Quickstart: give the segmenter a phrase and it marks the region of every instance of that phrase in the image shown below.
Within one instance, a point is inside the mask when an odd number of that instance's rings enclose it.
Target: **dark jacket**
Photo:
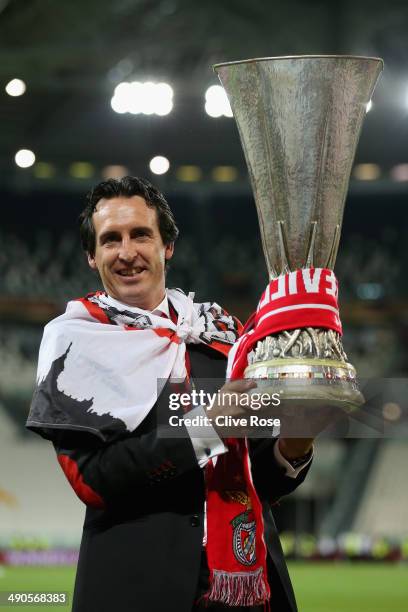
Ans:
[[[162,438],[157,433],[157,415],[169,408],[164,392],[155,407],[140,426],[131,434],[110,444],[72,434],[63,435],[55,445],[61,465],[75,490],[87,506],[75,587],[73,612],[164,612],[190,612],[196,595],[202,548],[204,520],[204,472],[199,468],[190,438]],[[250,441],[250,454],[255,487],[263,505],[266,541],[269,553],[268,559],[269,581],[271,589],[271,611],[276,612],[297,610],[294,596],[270,506],[295,489],[305,478],[308,466],[294,479],[288,478],[273,456],[274,439],[255,439]],[[225,357],[202,345],[188,345],[192,378],[225,378]]]

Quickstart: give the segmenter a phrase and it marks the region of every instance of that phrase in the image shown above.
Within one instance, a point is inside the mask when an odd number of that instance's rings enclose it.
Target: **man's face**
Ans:
[[[152,311],[164,298],[165,290],[165,261],[173,256],[173,244],[164,245],[159,230],[156,209],[149,207],[141,196],[133,196],[99,200],[92,218],[96,235],[94,256],[88,255],[88,261],[91,268],[99,271],[104,288],[110,296],[128,305]]]

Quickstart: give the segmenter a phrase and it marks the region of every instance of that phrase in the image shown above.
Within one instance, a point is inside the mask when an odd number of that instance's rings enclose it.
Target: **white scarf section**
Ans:
[[[90,314],[82,300],[68,302],[66,312],[46,325],[40,349],[37,378],[38,385],[46,378],[54,361],[66,353],[64,367],[57,379],[57,389],[78,401],[93,399],[90,411],[99,415],[108,414],[123,421],[128,431],[133,431],[143,420],[155,404],[167,378],[184,379],[187,374],[185,365],[186,343],[203,343],[209,345],[219,342],[228,347],[235,342],[237,335],[236,322],[217,303],[193,303],[194,294],[185,295],[182,290],[167,290],[167,297],[177,313],[177,324],[168,318],[141,309],[128,306],[104,294],[96,294],[86,298],[103,310],[112,324],[103,323]]]

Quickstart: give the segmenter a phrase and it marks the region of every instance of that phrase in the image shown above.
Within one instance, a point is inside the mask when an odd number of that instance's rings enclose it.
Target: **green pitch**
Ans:
[[[344,563],[298,563],[290,564],[289,569],[298,603],[299,612],[406,612],[408,608],[408,565]]]
[[[408,565],[328,563],[298,563],[291,563],[289,567],[293,582],[300,612],[406,612],[408,608]],[[74,568],[59,567],[17,568],[0,568],[0,591],[4,592],[9,590],[30,592],[53,591],[68,591],[71,597],[74,578]],[[32,610],[36,612],[68,612],[71,606],[44,606],[36,605]],[[0,606],[0,612],[11,612],[16,609],[29,610],[30,606]]]

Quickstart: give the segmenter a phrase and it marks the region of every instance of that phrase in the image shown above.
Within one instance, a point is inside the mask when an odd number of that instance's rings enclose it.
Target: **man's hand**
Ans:
[[[308,454],[313,447],[314,438],[280,438],[278,443],[279,445],[279,449],[283,457],[289,461],[295,460],[300,458]]]
[[[227,383],[220,389],[217,400],[211,408],[205,407],[208,417],[212,418],[212,423],[218,434],[221,438],[229,436],[226,432],[227,427],[217,427],[216,420],[216,416],[226,416],[239,417],[247,416],[251,410],[247,400],[242,401],[244,397],[247,397],[248,391],[257,387],[256,380],[247,379],[241,380],[231,381]]]
[[[282,455],[289,461],[296,460],[308,454],[313,447],[313,441],[320,433],[330,425],[333,425],[343,414],[340,408],[324,405],[320,407],[312,406],[297,409],[294,416],[287,421],[283,418],[283,426],[281,429],[281,436],[279,440],[279,449]],[[302,432],[305,437],[298,437]]]

